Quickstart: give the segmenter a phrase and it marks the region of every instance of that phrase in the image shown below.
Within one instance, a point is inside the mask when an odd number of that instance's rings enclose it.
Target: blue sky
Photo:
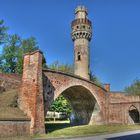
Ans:
[[[25,38],[32,36],[36,37],[38,44],[41,49],[45,54],[48,64],[50,64],[57,60],[62,63],[66,63],[73,64],[74,56],[74,49],[70,34],[71,32],[71,22],[74,18],[74,12],[75,8],[79,5],[84,5],[88,8],[89,14],[89,18],[93,24],[93,37],[90,43],[90,66],[91,70],[98,78],[102,83],[111,83],[111,90],[123,90],[125,86],[127,86],[132,83],[135,78],[140,78],[140,12],[140,0],[0,0],[0,19],[4,19],[6,25],[10,28],[8,32],[12,34],[16,33]]]

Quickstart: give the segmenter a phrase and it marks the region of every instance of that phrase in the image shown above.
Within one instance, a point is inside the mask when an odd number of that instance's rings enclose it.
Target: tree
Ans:
[[[23,65],[23,56],[25,53],[29,53],[34,51],[38,49],[37,43],[35,38],[33,37],[31,37],[27,39],[22,39],[17,35],[9,35],[7,40],[3,47],[3,51],[0,58],[0,67],[2,71],[2,72],[11,73],[17,73],[21,74],[22,73]],[[44,61],[45,63],[45,60]]]
[[[23,55],[27,53],[30,53],[38,49],[37,42],[35,38],[33,37],[31,37],[27,39],[23,39],[21,42],[21,44],[18,50],[16,51],[18,51],[17,62],[16,69],[16,73],[22,73],[23,67]]]
[[[6,32],[8,28],[4,25],[4,21],[2,20],[0,20],[0,46],[4,43],[7,35],[7,32]],[[0,66],[2,64],[2,60],[0,58]],[[2,71],[0,68],[0,73]]]
[[[135,79],[137,80],[134,80],[132,84],[129,86],[124,88],[126,89],[124,89],[128,94],[129,95],[140,95],[140,79]]]
[[[101,82],[100,82],[96,76],[91,72],[90,73],[90,81],[91,81],[96,84],[100,86],[102,86]]]
[[[2,54],[0,56],[0,70],[1,72],[12,73],[22,73],[23,65],[23,56],[25,53],[29,53],[34,51],[38,49],[38,45],[36,39],[33,37],[28,38],[26,39],[22,39],[17,35],[8,35],[6,31],[7,31],[8,28],[4,25],[4,21],[2,20],[0,20],[0,45],[2,45]],[[44,55],[43,56],[43,67],[46,67],[46,61]]]
[[[70,114],[72,110],[70,105],[68,101],[63,97],[65,96],[60,95],[54,102],[51,106],[50,109],[50,111],[60,112],[64,112],[67,113],[68,116]]]
[[[0,60],[1,60],[1,64],[0,67],[3,72],[11,73],[15,73],[16,72],[16,68],[18,53],[19,47],[21,44],[21,40],[19,36],[17,35],[9,35],[5,44],[4,45],[2,54]]]
[[[4,21],[2,20],[0,20],[0,45],[4,43],[6,38],[7,34],[6,32],[8,28],[4,25]]]
[[[50,65],[49,64],[49,68],[53,69],[54,70],[60,71],[68,73],[73,73],[73,66],[68,64],[62,64],[57,61],[56,61]]]

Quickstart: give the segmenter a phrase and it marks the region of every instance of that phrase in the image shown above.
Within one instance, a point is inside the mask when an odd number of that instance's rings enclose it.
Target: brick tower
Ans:
[[[75,20],[73,20],[71,25],[72,29],[72,34],[71,32],[73,43],[74,41],[74,72],[75,74],[87,79],[89,79],[89,41],[91,40],[92,34],[92,24],[90,20],[88,20],[88,16],[87,18],[88,13],[87,9],[83,6],[78,6],[75,10]]]

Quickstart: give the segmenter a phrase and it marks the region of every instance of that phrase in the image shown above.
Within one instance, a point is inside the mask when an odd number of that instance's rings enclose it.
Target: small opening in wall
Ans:
[[[78,52],[77,59],[79,62],[81,60],[81,56],[80,52]]]
[[[78,29],[79,27],[80,26],[75,27]]]

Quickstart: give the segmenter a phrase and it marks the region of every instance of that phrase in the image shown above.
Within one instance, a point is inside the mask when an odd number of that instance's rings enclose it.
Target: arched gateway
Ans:
[[[44,90],[45,108],[45,112],[47,112],[49,106],[52,102],[54,98],[55,99],[60,95],[62,94],[66,99],[68,99],[73,109],[75,116],[75,122],[78,124],[84,124],[95,123],[99,123],[99,122],[95,122],[95,120],[92,120],[92,115],[96,106],[97,107],[98,105],[98,120],[101,119],[100,122],[100,123],[103,122],[104,119],[102,118],[103,112],[104,114],[103,109],[105,102],[105,94],[106,90],[103,88],[99,86],[98,86],[91,82],[87,80],[77,76],[64,73],[46,69],[47,70],[43,70],[44,78],[45,76],[44,85]],[[48,100],[50,101],[48,106]]]
[[[26,54],[24,57],[24,62],[23,71],[22,84],[21,91],[19,95],[19,101],[20,107],[30,118],[31,116],[31,133],[41,132],[45,132],[44,125],[44,117],[48,110],[48,109],[55,98],[62,94],[65,97],[70,101],[72,107],[75,114],[75,121],[78,125],[79,124],[105,123],[106,117],[105,119],[106,107],[106,96],[108,96],[107,91],[103,88],[95,84],[88,80],[75,75],[68,74],[61,72],[51,70],[47,69],[42,69],[42,56],[41,52],[37,51],[31,54]],[[98,106],[98,112],[95,117],[93,114],[95,106]]]

